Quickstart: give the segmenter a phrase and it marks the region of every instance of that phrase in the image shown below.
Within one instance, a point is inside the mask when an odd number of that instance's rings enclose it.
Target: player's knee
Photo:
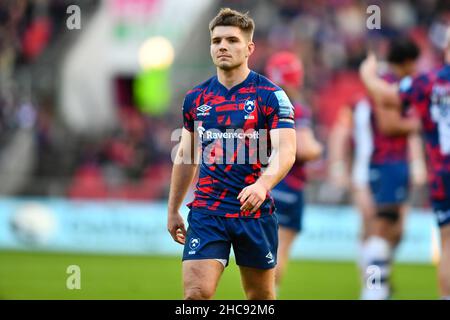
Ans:
[[[385,208],[379,208],[377,211],[377,217],[380,218],[384,219],[389,222],[392,223],[396,223],[399,221],[400,217],[400,209],[397,207],[387,207]]]
[[[214,290],[213,289],[206,286],[192,286],[194,287],[189,287],[185,288],[184,297],[185,300],[211,300],[214,294]]]
[[[274,300],[275,298],[275,292],[274,288],[254,288],[256,289],[251,289],[246,291],[247,299],[250,300]]]

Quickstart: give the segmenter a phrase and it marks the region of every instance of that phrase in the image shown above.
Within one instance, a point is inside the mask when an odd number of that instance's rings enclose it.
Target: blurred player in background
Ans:
[[[184,245],[183,265],[184,299],[210,299],[214,296],[220,276],[228,264],[230,250],[232,245],[240,271],[244,290],[248,299],[275,299],[275,268],[277,261],[278,237],[278,222],[274,213],[274,204],[269,192],[290,170],[295,160],[296,143],[294,109],[285,92],[266,78],[248,69],[248,59],[255,49],[252,39],[255,22],[247,15],[227,8],[222,10],[210,23],[211,45],[211,55],[218,74],[188,92],[183,104],[184,127],[179,149],[174,163],[169,197],[168,230],[175,241]],[[186,231],[179,209],[197,168],[195,138],[199,138],[202,146],[202,155],[194,201],[188,205],[190,209],[188,217],[189,227]],[[271,149],[269,164],[261,162],[261,156],[262,146],[265,142]],[[245,163],[239,163],[241,155],[245,155]],[[249,160],[256,155],[257,162]]]
[[[358,97],[355,101],[340,107],[337,118],[330,132],[328,146],[328,182],[334,186],[341,189],[350,189],[353,202],[361,216],[362,220],[360,238],[361,242],[360,246],[361,248],[372,232],[372,221],[375,215],[375,207],[369,185],[369,168],[372,151],[372,146],[370,132],[370,111],[367,105],[368,103],[366,98]]]
[[[409,189],[409,172],[412,173],[413,182],[419,185],[424,183],[426,171],[423,158],[422,143],[418,135],[408,131],[392,130],[385,124],[394,121],[407,121],[407,109],[386,110],[383,105],[376,105],[372,99],[365,97],[342,109],[337,124],[332,132],[330,172],[333,181],[338,184],[343,184],[346,166],[343,162],[348,139],[352,136],[355,148],[352,173],[352,190],[355,204],[362,216],[362,229],[358,260],[362,276],[361,299],[387,299],[390,295],[390,276],[394,252],[402,238],[405,216],[407,209],[406,203]],[[419,49],[412,40],[405,38],[395,38],[390,41],[387,57],[389,71],[385,72],[383,78],[394,84],[404,77],[414,74],[415,62],[419,55]],[[380,288],[376,289],[366,282],[371,275],[369,268],[374,265],[381,270]],[[411,167],[407,166],[410,160]]]
[[[440,229],[440,233],[442,253],[439,265],[439,282],[441,294],[444,299],[450,299],[450,27],[447,32],[445,55],[445,65],[440,69],[414,77],[406,77],[396,86],[377,76],[377,64],[376,57],[372,54],[362,63],[360,70],[361,76],[367,88],[377,105],[383,105],[387,112],[393,113],[397,110],[412,107],[418,117],[407,122],[403,121],[387,121],[385,124],[388,130],[410,132],[419,129],[421,124],[426,144],[426,152],[428,159],[429,183],[431,201]]]
[[[315,138],[311,126],[311,118],[310,111],[306,106],[301,103],[302,98],[300,92],[303,82],[303,65],[300,59],[293,53],[285,51],[274,54],[269,59],[265,68],[265,72],[269,79],[281,86],[295,106],[295,112],[297,139],[297,143],[296,162],[288,174],[272,191],[272,195],[274,199],[279,222],[279,239],[278,262],[276,269],[276,281],[277,289],[280,284],[287,265],[290,249],[296,237],[302,229],[302,219],[304,204],[304,198],[303,191],[306,181],[305,162],[314,160],[320,157],[322,152],[322,146]]]

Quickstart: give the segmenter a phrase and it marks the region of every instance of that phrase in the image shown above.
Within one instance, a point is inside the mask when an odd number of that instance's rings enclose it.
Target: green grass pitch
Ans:
[[[180,258],[172,257],[139,256],[122,256],[20,252],[0,251],[0,299],[182,299],[181,264]],[[358,299],[359,291],[358,271],[354,263],[321,262],[309,261],[291,261],[285,278],[279,292],[279,299]],[[394,299],[438,299],[435,267],[431,265],[414,265],[396,264],[393,277],[395,289]],[[215,299],[245,299],[241,287],[238,268],[233,260],[222,275]],[[69,265],[78,265],[81,270],[81,290],[68,290],[65,282],[69,276],[66,272]]]

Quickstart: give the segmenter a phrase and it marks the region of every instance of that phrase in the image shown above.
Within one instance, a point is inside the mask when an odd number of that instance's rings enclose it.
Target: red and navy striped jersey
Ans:
[[[295,163],[289,172],[283,180],[278,184],[276,188],[280,188],[284,191],[289,190],[295,192],[300,191],[304,189],[306,182],[305,162],[296,159]],[[305,106],[299,103],[295,103],[295,124],[297,128],[311,128],[311,113],[309,109]]]
[[[450,195],[446,193],[444,184],[449,182],[444,180],[450,172],[450,64],[448,64],[437,70],[419,76],[414,79],[408,78],[401,81],[399,88],[402,101],[404,105],[412,105],[420,118],[422,123],[428,161],[430,190],[432,200],[441,200],[448,199]]]
[[[369,101],[372,108],[370,119],[372,132],[373,148],[371,159],[371,163],[375,164],[379,164],[408,161],[407,160],[408,135],[388,136],[379,131],[377,120],[375,116],[373,99]],[[385,74],[382,78],[390,83],[396,83],[400,80],[394,74]],[[402,108],[402,116],[404,117],[408,116],[406,112],[407,108]]]
[[[197,132],[200,140],[202,153],[199,174],[199,178],[196,188],[194,200],[187,206],[202,213],[239,218],[257,218],[274,213],[273,199],[268,195],[258,211],[252,214],[248,211],[240,211],[241,204],[237,197],[243,188],[255,182],[260,176],[270,157],[271,142],[269,133],[271,129],[288,128],[295,128],[294,109],[285,92],[262,75],[251,71],[245,81],[235,86],[229,90],[219,82],[216,75],[188,92],[185,98],[183,106],[184,127],[191,132]]]

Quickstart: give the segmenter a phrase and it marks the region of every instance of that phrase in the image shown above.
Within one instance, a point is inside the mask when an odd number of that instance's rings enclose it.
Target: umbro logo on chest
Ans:
[[[254,119],[254,112],[256,108],[255,100],[248,99],[244,102],[243,109],[241,103],[237,103],[228,105],[222,105],[216,106],[214,107],[216,111],[220,112],[231,111],[236,111],[243,110],[244,112],[244,119]],[[206,104],[204,104],[196,108],[197,114],[197,116],[208,116],[210,115],[210,111],[213,107]]]
[[[205,104],[202,105],[198,107],[197,108],[197,116],[206,116],[210,114],[209,111],[212,107]]]

